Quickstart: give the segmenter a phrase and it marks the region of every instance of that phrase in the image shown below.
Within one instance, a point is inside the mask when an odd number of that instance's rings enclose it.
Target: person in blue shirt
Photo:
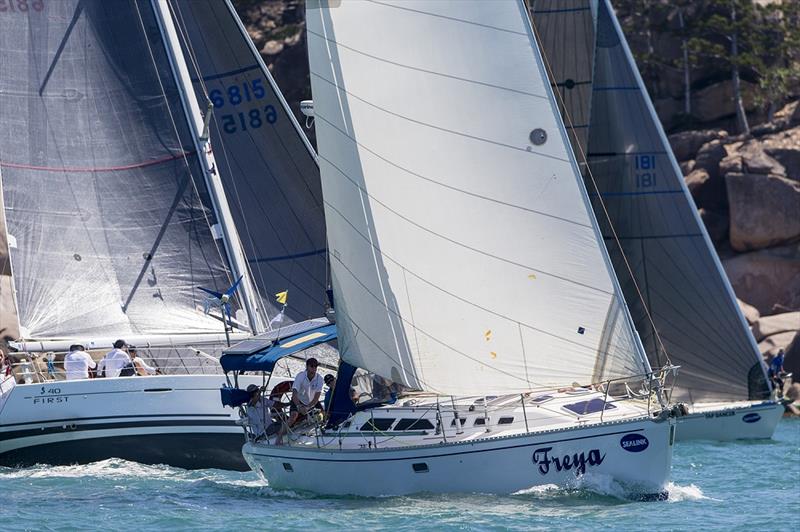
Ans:
[[[769,377],[773,383],[775,388],[778,392],[779,396],[782,395],[783,385],[783,380],[781,379],[781,375],[784,371],[784,350],[780,349],[777,354],[770,363],[768,373]]]

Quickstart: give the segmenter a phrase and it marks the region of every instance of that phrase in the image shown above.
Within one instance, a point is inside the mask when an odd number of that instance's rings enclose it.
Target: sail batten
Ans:
[[[646,369],[606,256],[550,91],[522,3],[516,0],[503,2],[352,2],[348,3],[310,2],[307,6],[311,76],[341,358],[410,387],[451,394],[503,393],[638,374]]]

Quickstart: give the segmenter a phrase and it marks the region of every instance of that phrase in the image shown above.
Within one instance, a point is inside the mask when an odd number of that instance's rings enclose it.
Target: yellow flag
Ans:
[[[275,294],[276,300],[279,303],[285,305],[287,301],[288,291],[289,290]]]

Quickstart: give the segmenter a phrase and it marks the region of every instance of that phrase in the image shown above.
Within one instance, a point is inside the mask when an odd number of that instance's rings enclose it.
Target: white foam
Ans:
[[[700,488],[693,484],[686,486],[680,486],[671,482],[667,485],[667,489],[669,496],[667,500],[671,503],[675,502],[705,500],[716,500],[709,497],[705,496]]]
[[[554,493],[558,493],[563,491],[560,487],[554,484],[546,484],[534,486],[514,492],[512,495],[549,495]]]
[[[611,476],[592,472],[588,472],[583,475],[576,478],[574,488],[584,490],[600,495],[608,496],[620,499],[629,499],[628,493],[623,486]]]

